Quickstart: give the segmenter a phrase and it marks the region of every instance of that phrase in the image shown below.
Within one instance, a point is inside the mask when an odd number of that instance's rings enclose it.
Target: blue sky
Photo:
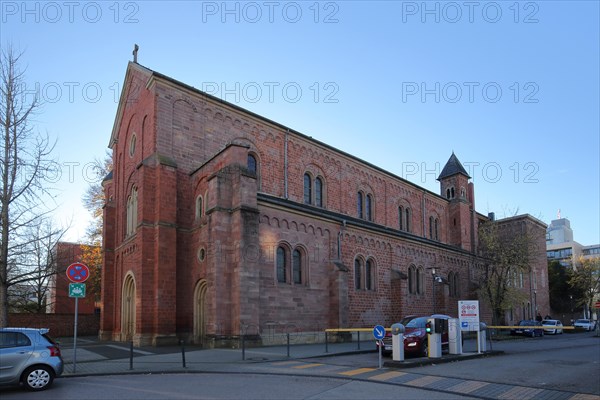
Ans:
[[[0,5],[0,43],[25,51],[27,90],[38,94],[45,104],[36,119],[36,128],[57,139],[58,173],[53,179],[59,192],[56,219],[61,223],[73,218],[68,240],[80,240],[90,219],[80,200],[93,175],[87,166],[106,152],[127,63],[132,59],[133,43],[139,44],[138,63],[276,121],[372,163],[438,193],[437,175],[453,151],[471,174],[475,186],[476,208],[481,213],[495,212],[498,218],[526,212],[548,224],[561,209],[561,216],[570,219],[576,241],[588,245],[600,243],[599,8],[598,1],[458,1],[350,1],[298,2],[282,1],[226,2],[217,1],[43,2],[3,1]]]

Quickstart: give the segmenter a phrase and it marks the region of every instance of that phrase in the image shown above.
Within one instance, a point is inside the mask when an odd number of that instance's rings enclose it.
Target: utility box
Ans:
[[[392,341],[392,357],[393,361],[404,361],[404,338],[405,328],[403,324],[398,323],[391,325]]]
[[[428,358],[442,358],[442,346],[441,348],[442,340],[442,334],[436,332],[443,330],[443,326],[440,319],[428,318],[426,326],[426,331],[428,335]],[[436,327],[436,322],[438,323],[438,327]]]
[[[449,354],[462,354],[463,351],[462,346],[462,334],[460,324],[460,320],[457,318],[452,318],[447,321],[448,323],[448,332],[449,350]]]

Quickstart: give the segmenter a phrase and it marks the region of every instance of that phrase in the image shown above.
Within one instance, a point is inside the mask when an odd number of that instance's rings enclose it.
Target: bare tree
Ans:
[[[30,226],[27,230],[27,239],[24,245],[27,251],[20,254],[17,262],[13,263],[14,269],[10,271],[8,281],[9,285],[8,296],[9,309],[18,312],[45,313],[50,301],[50,292],[54,278],[57,272],[57,263],[55,249],[58,242],[64,234],[64,230],[54,227],[50,219],[39,219],[35,226]]]
[[[47,185],[44,179],[52,168],[54,162],[50,157],[54,146],[47,136],[37,133],[32,125],[33,117],[40,106],[39,99],[26,91],[24,70],[20,69],[20,59],[23,53],[17,53],[10,46],[0,51],[0,142],[3,146],[0,150],[0,175],[1,179],[0,208],[0,327],[8,325],[8,288],[16,281],[10,276],[9,265],[19,269],[19,259],[27,252],[31,244],[26,230],[31,226],[35,226],[51,212],[46,203],[50,197]]]
[[[478,289],[481,298],[488,303],[492,311],[493,324],[497,325],[502,322],[505,311],[527,299],[523,289],[524,276],[529,273],[530,269],[531,240],[527,232],[516,229],[518,226],[508,224],[503,226],[496,221],[488,221],[480,225],[479,232],[479,248],[482,259],[479,272]]]

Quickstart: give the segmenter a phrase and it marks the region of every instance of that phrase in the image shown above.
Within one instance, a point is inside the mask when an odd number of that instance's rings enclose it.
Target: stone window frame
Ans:
[[[414,264],[410,264],[408,268],[408,293],[415,295],[420,295],[424,294],[424,270],[422,266],[417,266]]]
[[[441,225],[439,217],[438,217],[434,215],[430,215],[429,220],[429,239],[437,241],[440,241],[440,237]]]
[[[322,208],[324,203],[325,193],[324,189],[325,187],[325,182],[324,178],[320,175],[313,175],[311,172],[307,171],[303,174],[303,203],[305,204],[317,206]]]
[[[277,284],[285,284],[297,286],[307,286],[309,282],[309,270],[307,252],[303,246],[297,246],[293,247],[285,242],[280,242],[276,248],[275,261],[275,280]],[[300,263],[296,265],[297,255],[300,257]],[[298,266],[299,270],[296,269]]]
[[[195,220],[197,221],[201,219],[203,217],[204,213],[204,200],[203,196],[199,194],[199,195],[196,196],[195,205]]]
[[[246,166],[249,172],[255,174],[257,181],[259,191],[261,188],[261,165],[260,158],[257,152],[253,151],[249,151],[247,157],[247,164]]]
[[[354,287],[356,291],[376,291],[377,285],[376,274],[376,263],[373,257],[364,257],[361,255],[357,255],[354,260]]]
[[[357,210],[357,217],[364,220],[370,221],[374,221],[374,196],[370,192],[363,190],[358,190],[357,193],[357,204],[356,202]]]
[[[309,282],[309,273],[307,252],[305,248],[301,246],[296,246],[291,253],[291,276],[292,274],[291,284],[297,286],[307,286]],[[296,264],[296,255],[300,256],[299,260],[299,264]],[[297,271],[299,275],[299,279],[297,279]]]
[[[448,275],[449,292],[449,296],[452,297],[456,298],[460,297],[460,291],[459,274],[458,272],[450,271]]]
[[[289,266],[287,261],[289,252],[289,248],[286,246],[281,244],[277,246],[276,253],[275,262],[276,282],[279,284],[286,284],[289,280],[287,276]]]
[[[136,147],[137,137],[135,132],[133,132],[129,142],[129,148],[128,153],[130,158],[132,158],[135,154]]]
[[[412,211],[410,205],[405,204],[408,202],[402,202],[398,207],[398,217],[399,229],[400,231],[409,232],[412,224]]]

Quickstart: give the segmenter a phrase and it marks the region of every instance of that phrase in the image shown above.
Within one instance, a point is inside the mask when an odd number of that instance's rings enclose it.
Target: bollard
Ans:
[[[184,341],[182,340],[180,340],[181,349],[182,357],[182,362],[183,368],[186,368],[186,361],[185,354]]]
[[[245,335],[242,334],[241,336],[242,346],[242,360],[245,361]]]
[[[325,353],[328,353],[328,333],[329,332],[325,331]]]
[[[133,341],[131,341],[130,344],[130,365],[129,369],[132,370],[133,370]]]
[[[287,358],[290,358],[290,334],[288,333],[286,334],[287,344]]]
[[[360,343],[361,345],[360,336],[360,331],[357,331],[357,349],[360,350]]]
[[[391,325],[392,341],[392,357],[393,361],[404,361],[404,339],[405,325],[398,323]]]

